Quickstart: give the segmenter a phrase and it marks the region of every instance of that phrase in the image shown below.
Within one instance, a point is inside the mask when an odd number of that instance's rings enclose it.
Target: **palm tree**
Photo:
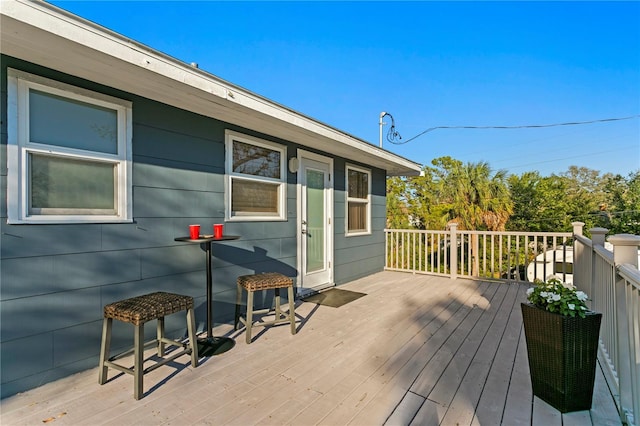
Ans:
[[[450,221],[456,221],[460,230],[477,230],[504,231],[506,222],[513,211],[513,205],[507,183],[507,175],[505,170],[496,171],[492,176],[492,171],[488,163],[484,162],[476,163],[453,163],[453,168],[448,175],[446,181],[442,181],[441,194],[450,205],[449,212]],[[474,234],[471,239],[471,246],[473,261],[473,275],[478,275],[479,270],[478,249],[478,236]]]

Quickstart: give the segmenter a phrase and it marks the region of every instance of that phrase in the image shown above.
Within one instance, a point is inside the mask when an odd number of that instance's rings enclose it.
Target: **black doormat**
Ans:
[[[303,298],[303,301],[337,308],[366,295],[366,293],[362,293],[341,289],[334,288]]]

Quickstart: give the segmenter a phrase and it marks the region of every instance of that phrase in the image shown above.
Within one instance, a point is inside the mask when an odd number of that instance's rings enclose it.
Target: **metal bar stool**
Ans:
[[[279,273],[260,273],[262,274],[246,275],[238,277],[237,282],[237,292],[234,327],[237,331],[238,320],[246,326],[246,343],[250,344],[252,340],[251,337],[252,327],[257,326],[267,326],[276,324],[289,322],[292,336],[296,334],[295,319],[293,283],[292,279]],[[275,319],[271,321],[254,321],[253,314],[267,314],[273,311],[270,309],[256,311],[253,310],[253,295],[255,291],[274,289],[275,295]],[[288,295],[289,311],[286,313],[281,311],[280,298],[280,288],[288,288]],[[243,288],[247,291],[247,300],[246,319],[240,316],[240,308]]]
[[[143,397],[143,375],[187,353],[191,353],[191,366],[198,367],[198,353],[195,326],[194,302],[193,297],[163,292],[156,292],[108,304],[104,308],[104,315],[99,368],[99,385],[106,383],[109,367],[134,376],[134,397],[137,401]],[[133,348],[112,357],[109,356],[111,339],[112,323],[113,319],[134,324],[134,344]],[[188,343],[182,343],[166,338],[164,332],[164,317],[183,310],[187,311],[186,315],[188,334]],[[158,356],[163,358],[148,368],[143,368],[144,356],[144,347],[153,344],[157,344]],[[149,321],[157,319],[157,338],[149,342],[144,343],[144,324]],[[134,367],[131,368],[112,362],[129,354],[134,352]],[[184,349],[165,358],[165,345],[182,347]]]

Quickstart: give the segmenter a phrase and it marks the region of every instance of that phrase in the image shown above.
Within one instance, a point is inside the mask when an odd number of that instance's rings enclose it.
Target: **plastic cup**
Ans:
[[[223,224],[214,224],[213,226],[214,238],[222,238],[223,234]]]
[[[199,238],[200,230],[200,225],[198,224],[191,224],[193,225],[189,225],[190,237],[192,239],[197,239]]]

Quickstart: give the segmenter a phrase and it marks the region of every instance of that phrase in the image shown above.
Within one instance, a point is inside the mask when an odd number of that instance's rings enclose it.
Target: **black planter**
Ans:
[[[549,312],[526,303],[521,304],[533,394],[563,413],[591,409],[592,403],[599,335],[602,313],[588,312],[585,318],[576,317],[572,318]]]

